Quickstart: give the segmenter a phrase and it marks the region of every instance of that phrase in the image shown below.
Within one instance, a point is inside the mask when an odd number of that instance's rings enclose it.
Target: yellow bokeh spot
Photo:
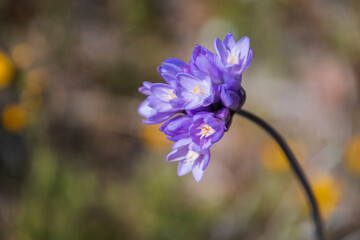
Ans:
[[[0,53],[0,89],[7,87],[12,80],[14,75],[14,69],[11,62],[10,61],[7,57],[6,55],[1,52]]]
[[[319,177],[312,182],[313,191],[323,217],[328,218],[336,209],[339,203],[341,195],[341,190],[340,185],[334,178],[329,175]]]
[[[12,104],[5,107],[2,113],[2,122],[4,129],[8,131],[8,132],[17,133],[21,131],[25,127],[26,123],[26,115],[24,110],[20,105],[16,104]]]
[[[140,130],[140,134],[144,142],[144,145],[150,150],[158,152],[167,149],[171,146],[171,141],[167,139],[164,133],[159,131],[160,124],[156,125],[152,125],[142,124]]]
[[[13,47],[11,52],[11,56],[14,63],[18,68],[23,69],[30,67],[34,60],[34,53],[33,48],[26,44],[20,44]]]
[[[344,163],[347,170],[352,173],[360,175],[360,135],[356,136],[354,136],[348,143],[346,147],[345,154]]]
[[[289,164],[287,159],[285,155],[280,147],[275,141],[271,140],[268,140],[264,145],[261,152],[261,161],[265,168],[271,171],[276,171],[281,172],[290,170],[289,169]],[[295,141],[289,141],[288,143],[291,149],[300,163],[305,163],[307,155],[307,152],[305,147],[301,142]]]

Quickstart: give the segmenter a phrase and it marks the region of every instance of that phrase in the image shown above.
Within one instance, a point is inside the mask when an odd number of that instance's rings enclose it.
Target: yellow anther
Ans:
[[[170,92],[169,94],[169,98],[171,99],[175,99],[173,98],[177,97],[175,93],[174,92]]]
[[[200,87],[198,84],[193,90],[194,93],[204,95],[204,94],[205,93],[201,92]]]
[[[211,127],[209,126],[204,126],[201,130],[201,134],[204,135],[208,134],[211,129]]]

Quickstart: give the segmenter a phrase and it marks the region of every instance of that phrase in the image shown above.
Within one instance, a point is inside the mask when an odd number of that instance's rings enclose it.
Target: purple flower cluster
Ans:
[[[173,150],[167,157],[167,161],[179,161],[177,173],[180,177],[192,171],[194,178],[197,182],[201,180],[210,159],[210,147],[221,139],[230,126],[232,116],[241,106],[245,100],[245,93],[241,86],[242,73],[249,67],[253,57],[249,37],[243,37],[237,42],[232,34],[228,32],[223,41],[217,38],[214,42],[216,54],[199,45],[196,45],[188,64],[179,59],[171,58],[164,61],[158,70],[166,83],[156,83],[144,82],[138,91],[149,96],[138,107],[138,113],[144,117],[143,123],[150,124],[156,124],[166,121],[159,130],[165,133],[168,139],[174,141]]]

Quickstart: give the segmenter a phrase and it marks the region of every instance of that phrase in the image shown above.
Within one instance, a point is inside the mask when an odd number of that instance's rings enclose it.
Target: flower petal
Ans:
[[[189,144],[189,148],[191,151],[200,152],[201,152],[201,150],[200,146],[193,142]]]
[[[141,116],[146,117],[150,116],[154,111],[154,109],[153,109],[149,106],[149,102],[147,99],[145,100],[141,103],[137,109],[138,112]]]
[[[151,95],[147,98],[149,103],[149,107],[150,107],[154,109],[158,112],[168,112],[177,110],[178,109],[174,109],[170,103],[162,100],[158,98],[153,95]]]
[[[229,49],[231,49],[235,46],[236,42],[236,41],[232,33],[230,32],[228,33],[227,33],[225,37],[223,43],[224,41],[225,46]]]
[[[190,172],[192,170],[193,166],[193,162],[189,161],[181,161],[181,163],[180,161],[178,165],[177,172],[178,176],[183,176]]]
[[[150,88],[152,95],[162,100],[163,101],[170,101],[171,97],[175,97],[174,96],[170,94],[174,91],[174,88],[171,86],[167,84],[163,83],[154,83]]]
[[[161,66],[158,67],[158,70],[160,74],[167,83],[174,87],[176,87],[176,75],[179,73],[184,71],[184,69],[187,65],[185,62],[179,59],[173,58],[169,58],[163,62]]]
[[[232,51],[235,56],[238,56],[239,60],[239,63],[243,63],[241,62],[248,56],[250,47],[250,39],[246,36],[242,38],[236,43],[236,44]]]
[[[173,116],[176,112],[173,112],[159,113],[155,111],[156,112],[152,115],[141,121],[144,123],[147,124],[158,124],[167,120]]]
[[[188,134],[189,127],[192,123],[192,116],[183,115],[182,116],[178,116],[171,119],[162,125],[159,130],[163,132],[167,135],[167,138],[173,141],[176,141],[180,139],[189,137],[189,132]]]
[[[226,90],[223,88],[221,92],[221,98],[223,105],[235,111],[239,107],[240,103],[240,98],[239,94],[235,93],[235,92],[230,90]]]
[[[210,161],[211,154],[210,150],[205,150],[203,153],[204,155],[201,163],[200,166],[202,170],[205,170],[208,165]]]
[[[151,94],[150,90],[150,86],[151,87],[153,83],[145,81],[143,82],[143,86],[138,88],[139,92],[146,95],[150,95]]]
[[[191,110],[202,106],[203,101],[198,96],[192,95],[188,97],[188,101],[185,103],[183,107],[187,110]],[[185,94],[184,94],[185,96],[187,95]]]
[[[220,39],[216,38],[214,42],[214,46],[217,54],[220,58],[222,63],[225,64],[227,60],[228,52],[224,44]]]
[[[195,165],[192,170],[192,173],[194,178],[196,182],[200,182],[203,176],[204,172],[205,171],[201,169],[200,164],[195,164]]]
[[[166,160],[170,162],[175,161],[182,161],[186,159],[186,156],[188,152],[188,148],[187,147],[183,147],[174,150],[167,155]]]
[[[174,146],[173,144],[172,149],[174,149],[182,147],[191,143],[192,142],[191,138],[183,138],[185,139],[181,139],[174,143]]]
[[[245,71],[250,65],[252,61],[253,57],[253,52],[250,48],[249,53],[244,66],[242,71]]]
[[[179,78],[179,83],[182,87],[191,92],[193,91],[197,84],[198,85],[199,83],[199,79],[189,74],[185,73],[179,73],[177,76],[178,80]]]

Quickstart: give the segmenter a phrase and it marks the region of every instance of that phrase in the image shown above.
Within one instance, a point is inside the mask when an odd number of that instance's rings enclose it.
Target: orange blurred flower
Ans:
[[[349,172],[360,175],[360,135],[359,135],[351,138],[346,147],[345,152],[345,156],[344,161],[345,167]]]
[[[159,152],[157,151],[162,151],[169,148],[170,145],[171,147],[172,142],[166,138],[166,135],[158,130],[161,125],[162,124],[152,125],[142,124],[140,130],[140,134],[143,140],[145,146],[151,150],[154,151]]]
[[[268,140],[264,145],[261,152],[261,161],[265,168],[271,171],[276,171],[283,172],[288,170],[289,168],[289,164],[287,159],[285,155],[278,144],[274,141],[272,140]],[[305,145],[298,141],[289,141],[288,143],[293,151],[295,155],[300,163],[305,163],[307,155],[307,151]]]
[[[17,133],[21,131],[22,131],[26,124],[26,115],[24,110],[20,105],[16,104],[12,104],[5,107],[2,113],[2,123],[5,130],[12,133]]]
[[[315,197],[318,203],[322,215],[325,219],[329,217],[336,209],[339,203],[341,195],[341,190],[340,185],[332,176],[328,175],[324,175],[312,181],[312,185]]]
[[[342,193],[343,184],[329,174],[323,174],[318,176],[311,181],[311,186],[319,208],[322,217],[325,219],[329,218],[333,214],[337,208],[340,202]],[[300,188],[299,185],[296,185],[297,192],[300,197],[299,198],[303,207],[305,207],[305,213],[309,215],[308,200],[305,196],[303,189]]]

